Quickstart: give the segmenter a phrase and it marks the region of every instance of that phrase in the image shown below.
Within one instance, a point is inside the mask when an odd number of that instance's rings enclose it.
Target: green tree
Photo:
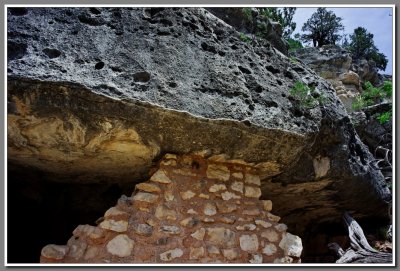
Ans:
[[[308,42],[312,41],[314,47],[318,46],[319,47],[329,44],[334,44],[341,39],[340,31],[344,30],[343,24],[341,23],[342,19],[341,17],[337,17],[332,11],[329,11],[325,8],[318,8],[316,12],[312,14],[312,15],[303,26],[302,29],[303,32],[310,32],[302,35],[301,37],[304,42]]]
[[[350,40],[349,44],[348,49],[352,54],[353,58],[359,59],[360,58],[364,58],[368,60],[372,60],[375,62],[378,69],[385,70],[387,65],[388,60],[384,54],[380,53],[375,45],[373,40],[374,36],[373,34],[368,32],[365,28],[361,27],[357,27],[354,31],[350,36]]]

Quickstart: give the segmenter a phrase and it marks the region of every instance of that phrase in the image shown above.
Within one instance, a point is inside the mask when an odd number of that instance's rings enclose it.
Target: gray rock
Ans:
[[[273,202],[277,213],[284,217],[289,227],[296,226],[296,231],[304,232],[308,226],[324,219],[339,219],[343,209],[353,210],[356,215],[366,216],[380,214],[387,216],[387,204],[392,198],[380,172],[368,166],[373,157],[360,140],[352,125],[349,117],[331,85],[301,63],[294,63],[270,45],[248,44],[240,40],[238,32],[202,8],[165,8],[154,10],[146,8],[99,8],[101,14],[95,17],[88,8],[26,8],[29,16],[7,16],[8,49],[8,165],[22,165],[60,176],[66,182],[88,183],[108,180],[113,183],[147,179],[152,162],[164,152],[187,153],[209,149],[213,154],[225,154],[232,159],[240,159],[260,165],[261,179],[274,179],[262,185],[262,192]],[[327,102],[310,110],[296,110],[296,98],[289,96],[289,90],[297,80],[314,87],[317,93],[323,93]],[[321,155],[330,159],[330,170],[322,179],[315,180],[312,158]],[[347,53],[338,53],[338,59],[343,59],[339,68],[347,68]],[[305,206],[314,206],[314,210],[306,210]]]
[[[253,33],[254,29],[253,28],[252,22],[247,19],[242,10],[242,8],[210,8],[205,8],[223,21],[232,26],[237,30],[241,32],[249,33]],[[264,18],[263,22],[265,31],[265,39],[273,46],[286,55],[288,52],[288,45],[282,37],[282,28],[280,24],[272,21],[268,19],[266,21]],[[256,19],[258,24],[261,23],[259,19]],[[257,12],[252,14],[258,14]]]
[[[160,259],[163,261],[172,261],[173,259],[181,257],[183,254],[183,250],[178,248],[174,248],[176,249],[166,251],[166,252],[160,254]]]
[[[42,256],[50,259],[61,260],[64,258],[68,251],[68,247],[67,246],[63,246],[50,244],[50,245],[45,246],[41,251],[41,254]]]
[[[147,236],[148,237],[152,235],[153,231],[153,227],[147,224],[134,224],[132,228],[135,233],[143,236]]]
[[[179,227],[175,226],[161,226],[160,229],[161,232],[164,232],[170,234],[178,234],[182,231],[181,230]]]
[[[261,254],[253,254],[251,259],[249,261],[250,263],[257,264],[261,264],[263,262],[263,258]]]
[[[240,236],[239,241],[240,239],[240,246],[243,251],[252,252],[256,252],[258,249],[259,245],[258,238],[256,234],[251,234],[253,235],[244,235]]]
[[[283,237],[279,244],[279,247],[283,249],[286,256],[289,256],[300,257],[303,249],[302,244],[301,238],[298,237],[289,233],[286,233]]]
[[[107,247],[106,245],[107,250],[110,254],[115,255],[119,257],[126,257],[131,255],[133,249],[134,243],[134,241],[130,239],[127,235],[123,234],[119,234],[121,235],[118,235],[108,242]]]
[[[232,231],[228,229],[221,227],[217,227],[213,228],[208,228],[207,231],[207,235],[209,239],[208,239],[211,244],[223,246],[227,247],[231,247],[235,245],[236,241],[235,236],[236,238],[235,232]]]
[[[265,246],[262,251],[264,255],[270,256],[276,253],[277,251],[277,249],[275,245],[273,244],[269,244],[265,245]]]

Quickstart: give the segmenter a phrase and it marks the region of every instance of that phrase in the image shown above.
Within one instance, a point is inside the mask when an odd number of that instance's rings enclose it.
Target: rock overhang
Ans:
[[[106,177],[127,181],[143,179],[155,162],[166,152],[182,154],[199,151],[208,151],[212,154],[224,154],[230,159],[241,159],[269,169],[261,175],[264,181],[263,193],[281,204],[281,211],[293,224],[297,222],[303,226],[318,219],[334,219],[340,216],[340,210],[354,208],[361,214],[375,213],[390,193],[381,183],[382,176],[375,170],[366,168],[366,162],[371,156],[356,135],[345,110],[330,85],[301,63],[293,63],[285,56],[270,46],[251,45],[239,40],[238,33],[202,9],[123,9],[103,8],[98,10],[69,8],[29,8],[22,16],[8,15],[8,75],[9,161],[38,167],[47,170],[61,170],[62,174],[75,172],[78,177],[67,181],[88,181]],[[295,108],[295,100],[288,92],[296,81],[313,86],[327,98],[327,104],[299,113]],[[330,159],[329,169],[322,178],[317,179],[312,160],[321,156]],[[38,140],[38,132],[47,134],[48,141]],[[361,195],[362,203],[353,204],[354,195]],[[364,205],[370,199],[379,203],[376,207]],[[325,206],[319,210],[308,211],[305,207]],[[124,151],[136,150],[134,160],[127,159],[133,153]],[[282,193],[290,203],[280,200]],[[295,200],[304,196],[305,201]],[[303,216],[308,222],[301,223]]]

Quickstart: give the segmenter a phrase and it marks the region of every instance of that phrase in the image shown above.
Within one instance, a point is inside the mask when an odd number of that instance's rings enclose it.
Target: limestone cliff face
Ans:
[[[387,76],[379,74],[374,62],[363,59],[352,59],[351,55],[347,50],[335,45],[326,45],[321,47],[310,47],[299,49],[291,53],[292,55],[300,60],[314,70],[318,74],[332,83],[340,100],[342,101],[348,112],[353,111],[352,106],[356,96],[358,94],[362,91],[362,84],[368,81],[377,86],[383,83],[384,80],[387,80]]]
[[[148,179],[150,170],[165,153],[182,154],[201,152],[210,156],[217,155],[250,163],[260,172],[262,196],[274,202],[276,211],[294,234],[302,234],[311,226],[321,222],[339,220],[343,210],[351,210],[355,216],[386,215],[385,209],[391,197],[380,172],[368,166],[373,157],[360,140],[351,123],[348,114],[330,84],[301,63],[294,63],[272,46],[257,44],[251,45],[241,41],[236,30],[204,9],[198,8],[30,8],[8,11],[8,160],[10,165],[38,169],[58,177],[55,181],[70,183],[119,182],[124,184]],[[288,93],[296,81],[315,88],[316,99],[321,94],[327,99],[324,103],[307,110],[299,108],[299,101]],[[197,185],[199,180],[193,178],[192,185]]]
[[[168,153],[161,162],[159,169],[153,174],[149,181],[137,184],[135,191],[131,197],[122,196],[117,205],[107,210],[102,220],[97,227],[82,224],[76,228],[66,246],[60,245],[47,245],[41,250],[41,263],[183,263],[285,263],[300,262],[302,243],[299,237],[286,232],[287,225],[279,223],[280,217],[272,214],[272,202],[268,200],[260,201],[261,196],[259,170],[251,165],[238,161],[226,161],[217,156],[206,159],[199,155],[177,157]]]

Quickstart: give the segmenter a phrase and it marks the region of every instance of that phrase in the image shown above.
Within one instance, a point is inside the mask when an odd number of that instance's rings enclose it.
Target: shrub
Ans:
[[[239,37],[241,41],[242,39],[242,41],[247,43],[251,42],[251,38],[246,35],[245,34],[240,32],[239,35],[240,35]]]
[[[286,41],[288,42],[289,46],[289,51],[294,51],[298,49],[303,48],[303,47],[302,43],[298,40],[292,38],[288,38]]]
[[[318,98],[314,98],[315,94],[316,96],[315,87],[310,87],[304,84],[300,81],[297,81],[294,86],[294,87],[289,90],[290,95],[291,95],[296,98],[299,102],[298,106],[302,109],[311,109],[315,107],[319,104],[322,104],[326,102],[326,97],[322,96],[324,95],[319,95]]]
[[[352,107],[354,110],[358,110],[378,103],[384,98],[391,98],[392,94],[392,83],[389,81],[385,81],[383,85],[384,86],[382,86],[378,88],[374,87],[370,82],[366,82],[364,91],[361,94],[357,95],[356,100],[353,102]]]
[[[291,56],[289,58],[290,62],[296,64],[300,62],[295,58],[296,57]]]
[[[385,112],[379,115],[377,118],[380,123],[380,124],[384,124],[388,122],[391,119],[392,113],[391,111],[386,111],[388,112]]]

